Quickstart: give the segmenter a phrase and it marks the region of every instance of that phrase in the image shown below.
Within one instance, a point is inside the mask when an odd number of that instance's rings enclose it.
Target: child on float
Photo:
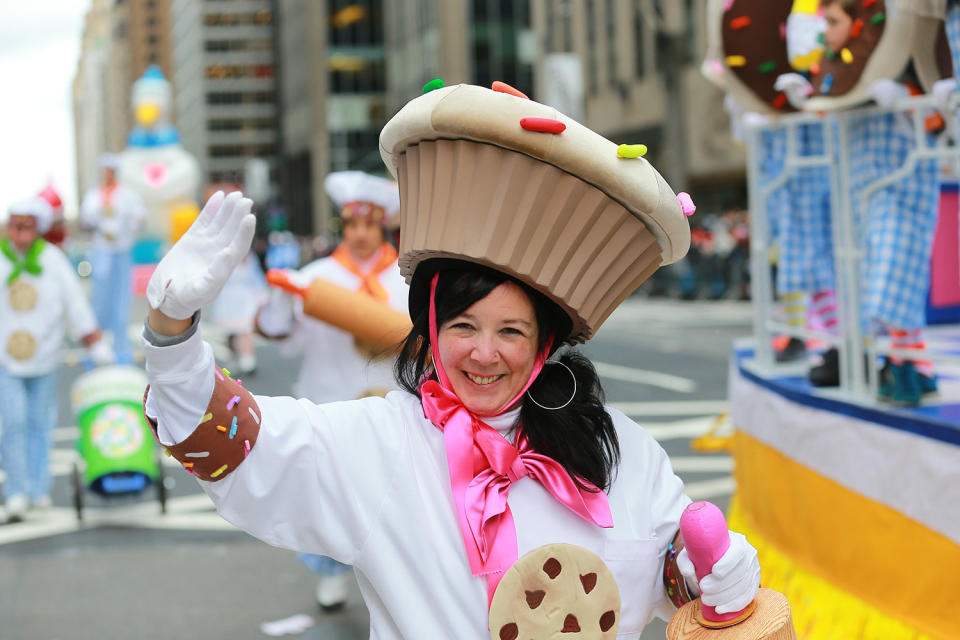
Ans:
[[[60,365],[60,351],[67,330],[90,350],[90,356],[96,363],[107,363],[113,360],[113,351],[101,338],[94,314],[71,264],[62,251],[40,237],[50,229],[54,211],[43,198],[35,197],[10,205],[5,235],[0,241],[0,399],[0,455],[6,476],[3,489],[6,506],[6,518],[12,521],[22,520],[31,506],[39,509],[51,506],[52,479],[49,461],[53,430],[57,421],[57,371]]]
[[[866,334],[887,333],[892,347],[901,350],[925,349],[924,335],[926,298],[929,285],[929,263],[939,203],[939,163],[935,160],[919,160],[911,172],[899,181],[876,192],[864,203],[861,194],[864,188],[874,181],[899,169],[916,144],[912,124],[905,115],[893,112],[861,113],[853,111],[848,118],[847,136],[854,220],[863,252],[860,277],[861,320]],[[931,361],[890,356],[881,374],[880,398],[908,406],[916,406],[925,394],[937,391],[936,375]],[[848,41],[860,0],[820,0],[826,24],[825,43],[830,50],[840,51]],[[911,94],[905,83],[885,79],[876,81],[870,88],[870,95],[879,106],[888,107]],[[824,364],[839,372],[835,352],[827,351]],[[800,103],[809,89],[795,92]]]

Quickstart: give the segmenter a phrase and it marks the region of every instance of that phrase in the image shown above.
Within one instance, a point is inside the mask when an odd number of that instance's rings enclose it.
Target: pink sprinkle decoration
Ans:
[[[215,368],[215,374],[217,378],[221,381],[224,381],[224,378],[220,371]]]
[[[240,396],[239,396],[234,395],[228,402],[226,406],[227,410],[232,410],[235,405],[241,400]]]
[[[187,467],[185,466],[183,467],[185,471],[192,475],[197,475],[195,471],[190,467]]]
[[[734,0],[725,0],[724,11],[729,11],[732,7],[734,3]]]
[[[693,215],[696,211],[696,207],[690,195],[684,191],[677,194],[677,198],[681,206],[684,215],[689,216]]]
[[[236,383],[240,386],[244,385],[242,379],[237,378]]]
[[[786,39],[787,33],[787,26],[785,22],[781,22],[779,26],[780,36],[781,39]]]
[[[567,126],[563,123],[554,119],[535,117],[525,117],[520,119],[520,124],[523,129],[528,131],[558,134],[564,131]]]
[[[250,440],[244,440],[244,445],[245,449],[244,458],[245,458],[249,455],[251,448],[249,441]]]

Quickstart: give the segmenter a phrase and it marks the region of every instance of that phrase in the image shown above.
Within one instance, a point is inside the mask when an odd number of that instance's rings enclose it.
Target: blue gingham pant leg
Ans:
[[[910,330],[923,327],[925,323],[925,305],[929,282],[929,262],[939,203],[939,165],[934,159],[918,162],[914,170],[900,181],[874,193],[864,207],[862,192],[869,183],[898,169],[913,146],[913,138],[897,126],[896,116],[884,114],[857,118],[851,128],[851,177],[858,233],[864,253],[861,263],[861,314],[865,330],[887,327]]]
[[[304,553],[299,553],[298,556],[302,563],[312,572],[324,576],[333,576],[340,575],[347,572],[351,569],[350,565],[346,565],[326,556]]]
[[[759,187],[764,188],[781,175],[784,166],[787,142],[786,133],[783,129],[766,130],[761,134],[760,164]],[[779,244],[784,220],[789,213],[788,192],[785,185],[771,193],[766,202],[769,236],[768,242]]]
[[[132,263],[130,250],[115,251],[104,248],[96,248],[91,251],[92,281],[91,301],[100,329],[112,332],[114,340],[113,346],[118,364],[132,364],[132,347],[127,335],[132,297]]]
[[[834,288],[833,249],[830,200],[831,178],[830,167],[805,167],[794,170],[788,182],[785,210],[779,230],[780,257],[777,276],[777,288],[781,293],[797,291],[813,292]],[[797,149],[800,156],[820,156],[824,152],[823,129],[822,124],[807,124],[798,127]]]
[[[52,445],[52,435],[57,418],[56,373],[32,377],[21,377],[13,376],[0,366],[0,421],[2,425],[2,435],[0,439],[0,455],[6,476],[3,493],[6,498],[18,494],[26,494],[33,498],[50,493],[52,486],[52,476],[50,470],[50,449]]]

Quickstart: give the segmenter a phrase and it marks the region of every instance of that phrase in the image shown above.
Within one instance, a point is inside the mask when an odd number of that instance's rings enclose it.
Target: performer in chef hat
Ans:
[[[330,256],[315,261],[287,275],[293,280],[306,286],[318,278],[350,290],[360,291],[392,309],[406,313],[408,288],[399,272],[396,249],[384,240],[385,228],[399,210],[399,193],[396,182],[359,171],[341,171],[329,174],[325,181],[326,191],[338,208],[342,225],[343,240]],[[274,290],[270,303],[259,315],[260,332],[269,337],[283,337],[282,347],[287,354],[303,356],[297,384],[297,394],[318,403],[353,399],[370,395],[382,395],[396,387],[392,372],[392,358],[378,358],[377,350],[367,346],[348,332],[304,314],[302,302],[279,290]],[[301,558],[305,565],[319,575],[316,595],[319,605],[325,610],[335,610],[345,603],[350,581],[349,566],[327,557],[302,553]]]
[[[760,569],[754,548],[737,533],[710,572],[697,581],[678,536],[680,514],[690,502],[662,447],[624,414],[604,406],[599,377],[587,358],[560,347],[590,339],[613,310],[661,265],[677,261],[689,248],[690,196],[676,194],[632,145],[619,146],[564,115],[498,82],[495,90],[469,85],[436,88],[437,81],[395,115],[380,134],[381,156],[399,183],[401,206],[400,272],[409,279],[412,328],[402,345],[396,369],[402,389],[381,397],[323,404],[253,395],[214,367],[212,352],[199,335],[198,313],[247,250],[255,227],[248,200],[236,195],[216,197],[158,267],[147,290],[151,311],[144,330],[150,386],[144,411],[172,456],[188,465],[223,515],[236,525],[275,545],[330,556],[354,566],[369,613],[372,637],[543,638],[582,631],[594,638],[637,637],[653,614],[668,617],[698,582],[703,601],[724,615],[747,608],[759,589]]]
[[[111,349],[101,340],[96,321],[74,269],[62,251],[42,238],[53,222],[53,210],[46,200],[37,196],[10,205],[5,235],[0,241],[0,391],[0,455],[6,475],[4,490],[8,518],[13,521],[22,519],[29,507],[43,508],[51,505],[50,492],[52,488],[49,459],[53,431],[57,418],[57,371],[66,330],[90,349],[90,356],[97,363],[108,363],[113,357]]]

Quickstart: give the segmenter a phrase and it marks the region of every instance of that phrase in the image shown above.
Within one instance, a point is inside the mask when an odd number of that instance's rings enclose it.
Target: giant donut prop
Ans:
[[[784,94],[773,89],[778,76],[792,71],[788,60],[785,36],[785,24],[794,0],[708,0],[707,9],[708,51],[715,52],[716,59],[723,67],[723,86],[747,110],[767,114],[788,113],[794,111]],[[709,70],[716,72],[716,65],[708,60]]]
[[[912,53],[912,60],[922,89],[928,93],[932,91],[933,84],[940,79],[953,77],[953,64],[944,22],[935,18],[918,16],[917,34]]]
[[[900,75],[908,64],[917,37],[920,18],[908,10],[897,10],[898,3],[901,8],[911,3],[907,0],[861,0],[857,5],[849,37],[837,52],[827,49],[811,78],[814,92],[804,109],[810,111],[823,111],[843,109],[868,101],[870,87],[876,80],[894,78]]]

